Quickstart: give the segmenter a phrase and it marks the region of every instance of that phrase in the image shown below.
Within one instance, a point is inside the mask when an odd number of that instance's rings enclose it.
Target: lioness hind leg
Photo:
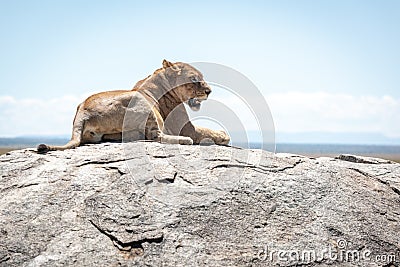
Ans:
[[[139,131],[135,130],[131,130],[133,131],[124,131],[123,133],[105,134],[103,135],[102,140],[103,141],[116,141],[131,142],[145,139],[144,134]]]
[[[122,141],[122,133],[116,133],[112,134],[104,134],[102,137],[102,141]]]

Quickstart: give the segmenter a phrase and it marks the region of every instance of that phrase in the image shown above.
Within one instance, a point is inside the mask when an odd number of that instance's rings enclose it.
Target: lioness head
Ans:
[[[207,99],[209,94],[211,93],[211,89],[209,85],[204,81],[202,73],[190,65],[185,63],[179,62],[173,63],[163,59],[163,67],[165,70],[166,75],[175,94],[180,100],[188,105],[192,110],[197,111],[200,109],[201,103],[202,101]]]

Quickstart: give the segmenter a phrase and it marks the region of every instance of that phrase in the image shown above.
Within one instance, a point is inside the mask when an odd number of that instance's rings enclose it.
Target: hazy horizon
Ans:
[[[400,146],[400,138],[390,138],[378,133],[352,133],[310,132],[301,132],[297,133],[276,133],[275,138],[276,143],[285,144],[311,144],[344,145],[379,145]],[[40,140],[42,138],[44,141],[50,139],[56,139],[69,140],[71,136],[70,134],[49,135],[41,135],[27,134],[29,135],[5,136],[0,136],[0,139],[36,139]],[[255,143],[263,143],[258,136],[258,132],[252,132],[248,132],[249,140],[235,140],[235,142],[244,143],[242,142]]]

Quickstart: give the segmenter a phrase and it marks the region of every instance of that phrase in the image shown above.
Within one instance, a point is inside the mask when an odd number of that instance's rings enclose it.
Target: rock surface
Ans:
[[[37,154],[28,149],[11,152],[0,157],[0,266],[239,266],[398,266],[400,261],[400,164],[383,160],[346,155],[336,158],[310,158],[289,154],[273,154],[265,151],[240,149],[220,146],[186,146],[141,142],[128,144],[108,143],[84,146],[73,150],[52,152],[45,155]]]

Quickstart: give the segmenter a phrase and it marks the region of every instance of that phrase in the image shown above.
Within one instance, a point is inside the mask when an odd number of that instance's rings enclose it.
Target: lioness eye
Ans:
[[[192,82],[195,83],[199,82],[198,78],[194,76],[192,76],[191,79]]]

